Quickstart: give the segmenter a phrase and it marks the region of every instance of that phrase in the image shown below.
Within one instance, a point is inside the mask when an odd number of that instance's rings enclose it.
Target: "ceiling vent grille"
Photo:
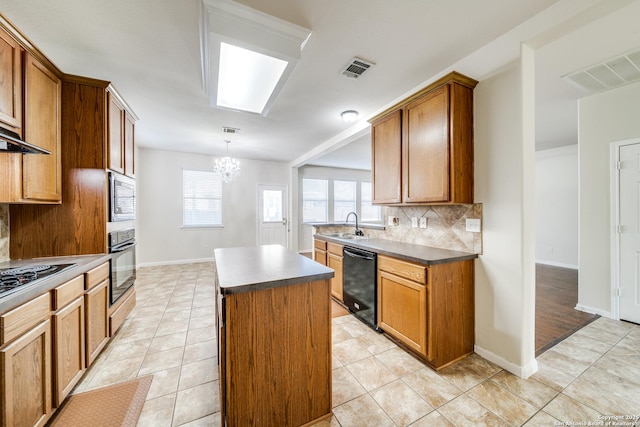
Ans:
[[[375,64],[369,61],[356,57],[355,57],[342,69],[341,74],[349,78],[358,78],[362,76],[365,72]]]
[[[596,92],[615,88],[636,81],[640,81],[640,51],[635,51],[606,61],[602,63],[593,65],[581,70],[565,75],[564,78],[577,86],[590,92]]]
[[[223,134],[228,135],[228,134],[232,135],[240,133],[240,129],[239,128],[227,127],[222,127]]]

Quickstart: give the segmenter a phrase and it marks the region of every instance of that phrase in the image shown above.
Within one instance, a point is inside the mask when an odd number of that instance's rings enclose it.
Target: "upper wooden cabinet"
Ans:
[[[23,181],[23,198],[30,201],[53,202],[58,202],[62,201],[61,151],[61,80],[50,70],[29,54],[25,54],[24,69],[24,137],[27,142],[50,151],[49,155],[22,155],[23,169],[22,175]]]
[[[0,78],[0,122],[6,125],[14,131],[20,134],[20,130],[22,126],[22,77],[21,56],[22,48],[9,34],[0,28],[0,74],[3,78]]]
[[[374,122],[372,126],[372,161],[373,191],[373,204],[394,204],[402,202],[401,185],[401,162],[402,114],[402,110],[398,109],[383,117]]]
[[[19,37],[19,33],[15,32],[15,39],[0,28],[0,125],[16,132],[29,143],[48,150],[51,154],[0,153],[0,203],[19,203],[58,204],[62,201],[61,155],[61,83],[58,70],[32,47],[24,48],[16,41]]]
[[[135,120],[131,114],[125,109],[124,102],[114,90],[110,88],[107,93],[108,101],[108,107],[107,111],[108,117],[108,146],[109,150],[108,159],[108,168],[112,170],[131,177],[135,177],[134,150],[134,124]]]
[[[372,149],[373,203],[397,205],[403,204],[456,203],[473,203],[473,91],[476,81],[455,72],[446,76],[383,113],[372,120]]]

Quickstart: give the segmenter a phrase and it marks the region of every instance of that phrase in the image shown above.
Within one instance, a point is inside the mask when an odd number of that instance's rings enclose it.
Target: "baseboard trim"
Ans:
[[[538,371],[537,359],[533,359],[530,363],[525,366],[517,365],[492,352],[475,344],[474,349],[475,353],[515,375],[521,378],[526,379]]]
[[[193,263],[213,262],[215,258],[211,257],[212,258],[187,259],[189,260],[176,260],[166,261],[154,262],[138,263],[136,268],[144,267],[148,267],[166,265],[192,264]]]
[[[601,315],[600,316],[612,319],[612,315],[610,311],[607,311],[592,307],[583,305],[581,304],[577,304],[574,309],[581,311],[593,314]]]
[[[539,264],[565,268],[577,270],[579,269],[579,266],[570,264],[554,262],[551,261],[537,260],[534,263]]]

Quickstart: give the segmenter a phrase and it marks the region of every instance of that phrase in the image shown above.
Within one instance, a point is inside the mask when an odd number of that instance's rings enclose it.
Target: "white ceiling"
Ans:
[[[333,153],[335,165],[347,168],[349,158],[361,160],[357,168],[370,162],[357,153],[369,146],[366,128],[362,122],[388,107],[401,96],[553,4],[558,0],[401,0],[239,0],[243,4],[312,30],[297,67],[267,117],[244,113],[212,109],[202,85],[199,34],[200,0],[1,0],[0,11],[12,22],[64,72],[112,81],[140,119],[135,128],[138,146],[216,155],[224,154],[225,148],[222,126],[240,128],[242,132],[231,140],[230,153],[236,157],[290,162],[344,135],[355,135],[353,147],[345,146],[346,154]],[[571,49],[560,54],[554,49],[543,50],[537,72],[553,83],[539,84],[539,139],[546,147],[576,143],[577,110],[575,100],[584,93],[562,81],[559,73],[572,72],[565,56],[593,54],[595,62],[621,52],[602,53],[607,48]],[[339,72],[354,55],[376,63],[360,80],[348,79]],[[361,123],[349,125],[340,120],[340,111],[354,109],[360,112]],[[617,8],[640,1],[605,0]],[[573,64],[588,65],[583,58]],[[555,60],[562,65],[545,65]],[[590,5],[601,0],[589,0]]]

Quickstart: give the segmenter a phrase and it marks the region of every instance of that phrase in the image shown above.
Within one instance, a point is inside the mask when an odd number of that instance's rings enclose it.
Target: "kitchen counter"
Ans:
[[[474,259],[478,257],[477,254],[431,247],[427,246],[375,238],[366,238],[358,237],[357,239],[349,238],[342,238],[319,234],[315,234],[314,238],[371,251],[381,255],[385,255],[408,261],[426,265],[433,265]]]
[[[100,254],[96,255],[69,256],[40,258],[21,260],[12,260],[0,263],[0,269],[11,268],[44,264],[76,264],[56,274],[46,277],[31,284],[26,284],[17,291],[6,296],[0,297],[0,314],[5,312],[49,291],[54,288],[106,262],[110,259],[111,255],[107,254]]]
[[[214,251],[217,269],[218,285],[222,294],[233,294],[315,281],[329,279],[334,276],[334,271],[304,256],[294,253],[279,245],[266,245],[255,247],[219,248]]]

